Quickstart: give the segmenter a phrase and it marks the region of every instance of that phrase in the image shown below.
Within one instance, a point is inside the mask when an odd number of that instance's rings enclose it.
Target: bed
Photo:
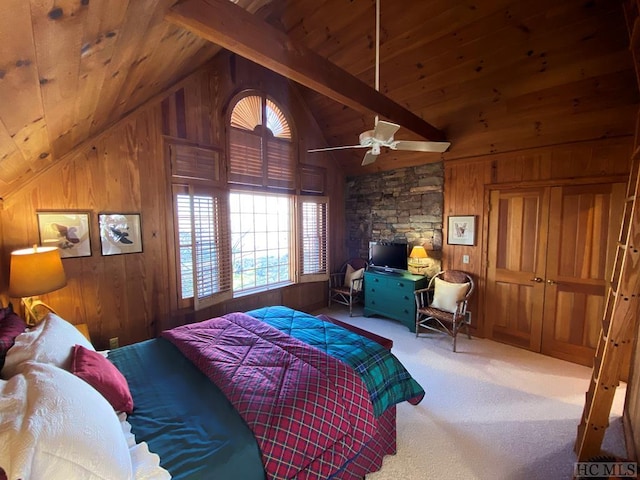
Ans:
[[[380,468],[385,455],[395,453],[395,404],[404,401],[418,404],[425,393],[398,360],[372,336],[366,338],[331,321],[284,307],[268,307],[243,313],[237,312],[163,332],[161,337],[110,351],[106,361],[125,381],[117,379],[107,392],[112,395],[118,386],[130,395],[131,403],[115,404],[120,398],[108,400],[114,411],[123,410],[118,420],[127,439],[132,466],[130,475],[101,477],[99,467],[95,478],[241,478],[245,479],[282,478],[359,478]],[[38,363],[64,371],[73,371],[77,346],[72,347],[71,364],[64,358],[52,359],[32,351],[37,340],[25,338],[33,331],[17,336],[2,370],[4,392]],[[0,404],[0,413],[6,422],[5,405]],[[0,446],[0,467],[7,468],[3,461],[3,452]],[[99,364],[100,353],[89,352]],[[25,355],[24,344],[30,344],[31,350]]]

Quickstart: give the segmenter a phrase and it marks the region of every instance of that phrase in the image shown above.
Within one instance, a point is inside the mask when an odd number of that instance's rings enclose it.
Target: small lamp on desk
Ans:
[[[426,251],[423,246],[418,245],[413,247],[410,253],[408,261],[408,268],[409,272],[416,274],[424,275],[426,272],[428,260],[428,256]]]
[[[32,248],[13,251],[11,255],[9,290],[9,295],[15,298],[20,297],[25,310],[25,320],[30,326],[35,324],[41,319],[36,310],[37,306],[43,307],[56,314],[53,309],[33,296],[48,293],[64,287],[67,283],[64,270],[58,249],[54,247],[39,247],[35,244]]]

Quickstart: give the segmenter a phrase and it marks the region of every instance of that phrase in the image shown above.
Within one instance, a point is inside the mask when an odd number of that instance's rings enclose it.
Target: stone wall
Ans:
[[[407,243],[411,246],[423,245],[429,254],[426,271],[420,273],[433,274],[439,272],[442,246],[443,202],[444,171],[442,162],[374,174],[347,178],[346,195],[347,248],[350,257],[368,258],[368,241],[382,241]]]

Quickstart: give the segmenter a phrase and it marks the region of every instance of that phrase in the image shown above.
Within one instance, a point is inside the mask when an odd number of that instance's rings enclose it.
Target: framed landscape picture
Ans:
[[[61,258],[85,257],[91,256],[90,233],[89,228],[90,220],[90,216],[88,212],[69,211],[42,211],[36,212],[38,223],[40,245],[45,246],[55,246],[59,249]]]
[[[448,232],[447,243],[451,245],[475,245],[475,216],[449,216],[448,221]]]

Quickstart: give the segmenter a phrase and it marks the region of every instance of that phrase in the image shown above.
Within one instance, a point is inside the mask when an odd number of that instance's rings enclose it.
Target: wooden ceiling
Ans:
[[[509,0],[382,0],[380,92],[445,133],[452,146],[441,158],[440,154],[386,152],[369,168],[360,168],[361,149],[332,154],[347,174],[353,175],[446,159],[455,159],[553,144],[632,134],[639,100],[620,0],[540,0],[536,2]],[[219,51],[219,47],[164,19],[176,0],[1,0],[0,5],[0,197],[4,197],[79,146],[84,145],[132,111],[154,98],[202,66]],[[375,34],[375,0],[237,0],[239,5],[288,35],[290,40],[311,50],[373,87]],[[375,118],[301,86],[310,109],[324,133],[328,145],[356,144],[359,132],[372,128]],[[405,128],[396,137],[419,139]]]

